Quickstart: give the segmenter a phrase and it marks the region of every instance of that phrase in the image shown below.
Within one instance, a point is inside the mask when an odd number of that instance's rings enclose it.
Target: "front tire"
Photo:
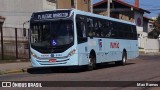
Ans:
[[[96,57],[94,55],[90,55],[89,57],[89,61],[88,59],[89,63],[87,68],[90,72],[91,71],[95,69],[96,69]]]

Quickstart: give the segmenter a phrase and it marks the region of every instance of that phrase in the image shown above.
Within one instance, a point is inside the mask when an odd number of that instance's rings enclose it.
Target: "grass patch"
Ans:
[[[139,47],[139,49],[143,49],[145,48]]]
[[[4,73],[0,71],[0,75],[2,75]]]

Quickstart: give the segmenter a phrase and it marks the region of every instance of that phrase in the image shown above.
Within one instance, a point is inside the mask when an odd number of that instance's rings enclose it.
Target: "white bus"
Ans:
[[[124,65],[128,59],[132,59],[137,57],[139,55],[138,48],[138,44],[136,26],[134,23],[129,22],[104,16],[99,15],[73,9],[74,10],[55,10],[51,11],[37,12],[33,13],[33,14],[30,21],[30,42],[31,58],[31,62],[33,67],[44,67],[79,66],[83,66],[83,65],[87,66],[88,70],[92,70],[96,68],[96,64],[101,63],[109,62],[113,62],[113,61],[117,64],[119,64]]]

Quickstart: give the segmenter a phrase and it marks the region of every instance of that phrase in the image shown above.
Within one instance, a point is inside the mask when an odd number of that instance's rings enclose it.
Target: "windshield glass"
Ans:
[[[71,44],[73,41],[73,22],[70,20],[58,20],[60,21],[55,21],[39,22],[31,23],[31,44],[32,46],[41,47],[55,47],[67,45]]]

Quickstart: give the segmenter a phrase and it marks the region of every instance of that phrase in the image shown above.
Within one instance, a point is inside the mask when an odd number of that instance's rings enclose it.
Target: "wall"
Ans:
[[[56,9],[56,2],[52,2],[47,0],[43,0],[43,10],[52,10]]]
[[[33,12],[39,11],[48,10],[56,9],[55,3],[52,4],[48,2],[45,0],[0,0],[0,16],[2,16],[6,18],[4,23],[3,26],[4,27],[10,27],[23,28],[23,23],[29,20],[30,20],[30,18]],[[28,28],[29,25],[25,26]]]
[[[57,9],[71,9],[71,0],[57,0]]]
[[[6,28],[6,27],[2,29],[3,33],[3,38],[2,42],[3,40],[3,54],[5,57],[8,56],[14,57],[19,56],[16,58],[29,58],[29,54],[28,49],[29,51],[28,46],[28,38],[29,40],[28,35],[28,30],[24,31],[26,32],[24,36],[24,32],[23,28],[16,28],[18,29],[14,28]],[[1,49],[1,47],[2,49],[1,45],[2,45],[0,41],[0,48]],[[16,34],[17,36],[17,43],[16,40]],[[0,52],[0,54],[2,54],[2,53],[0,49]],[[16,52],[17,49],[17,54]],[[17,29],[17,33],[16,31]]]
[[[111,12],[111,17],[115,15],[117,19],[121,19],[126,21],[133,22],[135,21],[134,17],[134,13],[132,12],[115,12],[117,13]],[[105,16],[107,15],[107,11],[103,11],[101,12],[95,12],[93,13],[99,14]],[[114,16],[113,18],[115,18]]]
[[[15,41],[15,28],[10,28],[6,27],[1,29],[3,29],[3,40],[7,42],[10,41]],[[25,36],[24,33],[23,28],[18,28],[17,31],[17,37],[18,41],[21,41],[19,42],[23,41],[27,42],[28,40],[28,30],[25,31]]]
[[[3,27],[13,27],[22,28],[24,22],[30,19],[30,17],[32,13],[32,12],[37,11],[38,11],[42,10],[43,6],[42,8],[42,0],[0,0],[0,15],[6,18],[4,23]]]
[[[75,8],[79,9],[77,10],[88,11],[86,12],[90,11],[90,0],[74,0],[75,2],[74,1],[75,5]],[[69,9],[73,8],[71,5],[71,0],[57,0],[57,9]],[[76,6],[76,4],[77,4],[77,5]]]
[[[160,52],[160,40],[156,39],[151,39],[143,38],[139,38],[138,42],[139,40],[139,47],[144,48],[145,53],[159,52]]]
[[[126,20],[124,21],[134,22],[135,18],[134,20],[134,13],[132,12],[119,12],[119,19]]]
[[[154,31],[154,28],[153,23],[150,23],[149,21],[148,26],[148,33],[150,33],[153,29]]]
[[[143,34],[143,13],[142,13],[135,11],[134,14],[134,18],[135,18],[134,22],[136,23],[137,27],[137,33],[139,34]]]
[[[56,2],[52,3],[45,0],[0,0],[0,16],[2,16],[6,18],[4,23],[3,26],[4,27],[10,27],[23,28],[23,23],[29,20],[30,20],[30,18],[33,12],[40,11],[48,10],[52,10],[57,8],[58,9],[71,9],[71,0],[57,0],[57,4],[56,6]],[[84,0],[77,0],[77,1],[78,6],[77,4],[78,9],[86,11],[88,11],[88,6],[89,8],[88,3],[89,5],[88,1],[90,0],[86,0],[87,2],[87,4],[84,3]],[[27,28],[29,28],[29,24],[24,26]]]
[[[152,52],[159,52],[160,50],[160,40],[156,39],[147,39],[145,46],[145,53]]]
[[[81,10],[85,11],[90,12],[90,0],[77,0],[77,7],[80,11]]]
[[[102,11],[104,12],[95,12],[93,13],[105,16],[107,15],[107,11]]]

